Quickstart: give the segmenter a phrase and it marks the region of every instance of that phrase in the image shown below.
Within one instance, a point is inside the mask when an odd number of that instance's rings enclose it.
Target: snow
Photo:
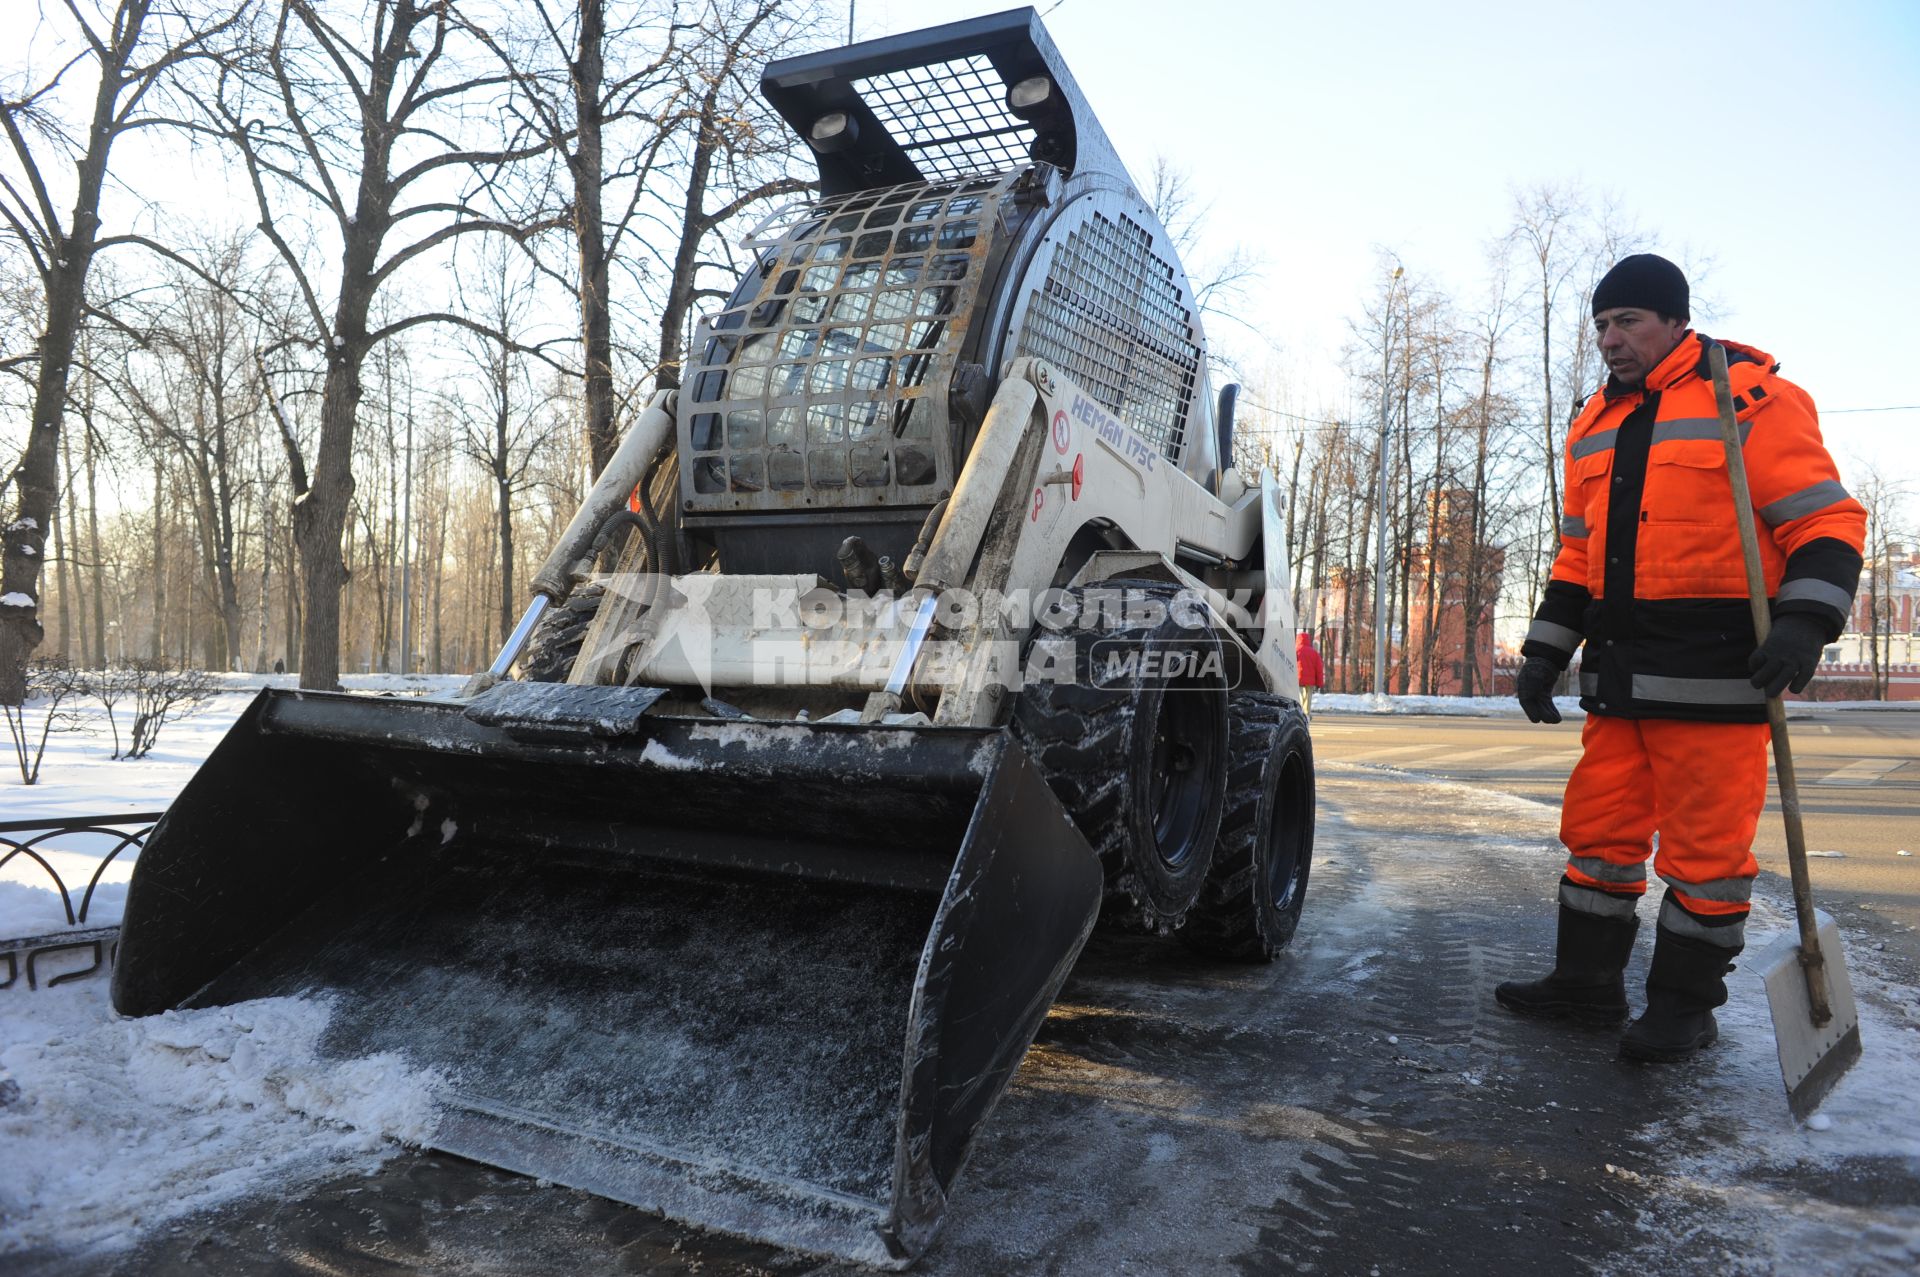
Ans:
[[[703,770],[705,765],[702,761],[677,754],[657,741],[649,741],[642,752],[642,759],[665,770],[684,771]]]
[[[35,602],[32,597],[22,592],[14,591],[0,596],[0,606],[31,608],[35,606]]]
[[[8,1173],[0,1182],[0,1254],[53,1246],[82,1252],[121,1249],[154,1225],[256,1190],[263,1180],[295,1185],[354,1170],[372,1171],[402,1144],[421,1144],[433,1135],[436,1077],[413,1072],[395,1055],[322,1063],[315,1050],[329,1018],[326,1005],[286,997],[129,1021],[110,1011],[106,981],[94,980],[0,998],[0,1073],[14,1084],[0,1084],[0,1141],[8,1149]]]

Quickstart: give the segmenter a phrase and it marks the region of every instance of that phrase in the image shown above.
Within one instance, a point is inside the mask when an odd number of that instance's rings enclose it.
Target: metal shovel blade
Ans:
[[[284,995],[325,1000],[331,1015],[316,1054],[333,1063],[393,1052],[443,1077],[435,1148],[634,1204],[690,1223],[879,1267],[903,1268],[931,1243],[975,1135],[1007,1087],[1092,927],[1102,894],[1100,863],[1019,743],[1003,730],[732,722],[652,716],[649,689],[512,684],[470,704],[263,691],[148,838],[130,888],[113,991],[116,1009],[134,1015]]]
[[[1785,935],[1761,955],[1760,968],[1768,996],[1783,1077],[1791,1110],[1798,1121],[1810,1116],[1861,1054],[1858,1015],[1836,923],[1823,910],[1815,914],[1828,1003],[1833,1014],[1827,1025],[1814,1024],[1806,979],[1800,960],[1800,946],[1794,933]]]

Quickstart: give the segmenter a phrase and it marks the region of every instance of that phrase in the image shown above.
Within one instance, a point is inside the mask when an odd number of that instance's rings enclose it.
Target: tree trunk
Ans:
[[[585,433],[593,475],[597,478],[618,445],[618,431],[614,416],[609,278],[602,206],[603,150],[604,0],[580,0],[580,24],[575,58],[571,69],[577,134],[575,150],[568,158],[574,193],[573,223],[578,253],[584,370]]]
[[[1387,562],[1399,564],[1398,612],[1402,637],[1397,663],[1401,695],[1412,691],[1410,663],[1412,630],[1411,595],[1411,555],[1413,530],[1417,523],[1415,482],[1411,457],[1410,385],[1412,368],[1410,343],[1405,366],[1409,377],[1403,387],[1400,436],[1402,449],[1400,465],[1404,478],[1403,484],[1405,499],[1394,540],[1395,550]],[[1393,660],[1390,646],[1388,659]],[[1390,622],[1389,636],[1394,632]]]
[[[1330,474],[1326,473],[1327,466],[1315,466],[1312,482],[1315,486],[1312,551],[1313,567],[1309,580],[1312,621],[1306,628],[1312,630],[1324,624],[1325,593],[1328,578],[1326,560],[1328,543],[1327,510],[1332,486]]]
[[[97,480],[97,466],[92,430],[83,431],[83,462],[85,470],[88,499],[88,531],[91,596],[94,620],[92,635],[94,645],[94,668],[107,669],[108,659],[104,594],[104,563],[102,558],[98,519]]]
[[[259,579],[257,631],[257,642],[254,663],[254,671],[262,674],[271,668],[270,643],[271,589],[274,540],[272,516],[273,498],[263,470],[260,475],[258,489],[260,574]]]
[[[443,643],[444,633],[442,603],[445,572],[444,561],[445,527],[445,501],[439,503],[438,523],[433,560],[432,594],[433,604],[432,640],[432,666],[435,673],[446,673]]]
[[[83,308],[86,281],[98,236],[98,211],[111,149],[122,123],[119,98],[128,81],[126,68],[139,42],[148,7],[147,0],[127,0],[115,16],[113,43],[98,48],[99,73],[85,149],[76,166],[76,197],[68,228],[51,247],[44,277],[46,308],[26,447],[14,477],[18,502],[16,518],[0,520],[0,596],[24,595],[32,605],[0,607],[0,703],[16,705],[24,703],[26,663],[45,635],[37,610],[45,547],[58,494],[58,448],[72,362]]]
[[[295,539],[304,572],[304,613],[301,626],[300,687],[311,690],[338,690],[340,676],[342,593],[350,576],[341,551],[355,487],[351,466],[351,451],[357,408],[363,392],[360,376],[362,351],[351,345],[332,350],[323,386],[321,435],[309,492],[294,508]],[[356,317],[350,313],[335,328],[350,342],[365,341],[365,302]],[[346,310],[352,293],[343,289],[342,310]]]
[[[710,92],[699,125],[701,132],[690,163],[687,192],[665,307],[661,317],[656,386],[663,389],[679,388],[681,362],[685,356],[685,325],[696,287],[699,247],[713,224],[705,212],[705,199],[716,149],[711,133],[714,126],[709,123],[714,95]]]
[[[0,704],[19,705],[26,699],[26,663],[46,635],[38,614],[42,565],[58,493],[58,446],[71,362],[81,308],[85,270],[97,222],[88,205],[83,165],[82,203],[76,209],[75,226],[87,228],[82,244],[77,233],[62,245],[63,263],[47,273],[47,321],[40,344],[40,358],[26,449],[14,477],[18,497],[17,516],[0,527],[0,596],[26,597],[31,605],[0,607]],[[99,190],[97,180],[90,195],[97,206]]]
[[[71,443],[63,430],[60,448],[65,491],[70,499],[56,506],[51,523],[53,556],[57,564],[57,586],[59,597],[57,617],[59,633],[56,655],[63,662],[69,661],[75,646],[72,641],[71,624],[76,610],[70,605],[78,567],[71,561],[76,554],[71,497],[75,490]],[[83,661],[88,650],[84,632],[79,635],[77,647]],[[77,610],[84,619],[84,607]]]
[[[1479,620],[1484,603],[1481,586],[1485,569],[1482,560],[1486,529],[1487,469],[1493,347],[1490,341],[1483,362],[1483,378],[1477,414],[1471,538],[1467,553],[1466,579],[1463,584],[1466,617],[1463,644],[1463,672],[1462,695],[1474,696],[1477,673]]]
[[[164,473],[162,460],[156,452],[153,462],[154,487],[152,529],[152,569],[154,584],[154,605],[150,642],[151,654],[157,660],[165,657],[165,613],[167,604],[165,539],[163,515],[165,508]]]

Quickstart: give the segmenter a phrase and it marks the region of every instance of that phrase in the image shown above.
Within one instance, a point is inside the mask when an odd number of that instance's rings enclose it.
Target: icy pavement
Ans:
[[[1784,1101],[1764,995],[1746,963],[1734,976],[1719,1043],[1692,1065],[1659,1069],[1618,1061],[1614,1035],[1516,1019],[1492,1004],[1494,982],[1544,969],[1553,939],[1553,885],[1561,863],[1551,807],[1463,786],[1337,765],[1322,770],[1320,835],[1305,917],[1294,946],[1272,967],[1215,967],[1155,941],[1096,937],[962,1174],[943,1237],[920,1265],[926,1273],[1475,1273],[1908,1274],[1920,1266],[1920,1010],[1875,949],[1871,920],[1844,926],[1866,1055],[1824,1106],[1827,1130],[1795,1126]],[[279,1036],[288,1060],[242,1097],[240,1079],[196,1088],[179,1109],[142,1095],[133,1073],[194,1049],[107,1016],[102,981],[26,996],[0,994],[7,1043],[37,1060],[7,1108],[6,1146],[73,1170],[0,1225],[0,1268],[22,1275],[323,1272],[569,1275],[583,1272],[850,1273],[854,1270],[680,1227],[594,1197],[391,1143],[368,1151],[379,1132],[406,1137],[421,1080],[397,1068],[370,1090],[329,1082],[315,1105],[287,1100],[299,1056],[296,1016]],[[213,1187],[250,1179],[245,1196],[199,1199],[190,1215],[155,1211],[184,1181]],[[1754,921],[1754,953],[1786,924],[1786,901],[1765,883]],[[101,1250],[50,1255],[38,1238],[88,1239]],[[1630,974],[1636,997],[1651,944],[1649,925]],[[193,1162],[210,1129],[234,1133]],[[220,1026],[188,1035],[224,1042]]]

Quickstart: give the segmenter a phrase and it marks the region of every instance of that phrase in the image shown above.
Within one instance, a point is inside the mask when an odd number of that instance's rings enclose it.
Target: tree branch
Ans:
[[[555,360],[544,349],[550,342],[529,346],[514,340],[498,330],[461,315],[445,312],[423,312],[395,321],[368,334],[369,345],[377,344],[409,328],[428,323],[447,323],[463,328],[489,338],[511,353],[528,355],[571,377],[581,377],[580,371]],[[573,338],[559,338],[554,341],[567,342]]]

